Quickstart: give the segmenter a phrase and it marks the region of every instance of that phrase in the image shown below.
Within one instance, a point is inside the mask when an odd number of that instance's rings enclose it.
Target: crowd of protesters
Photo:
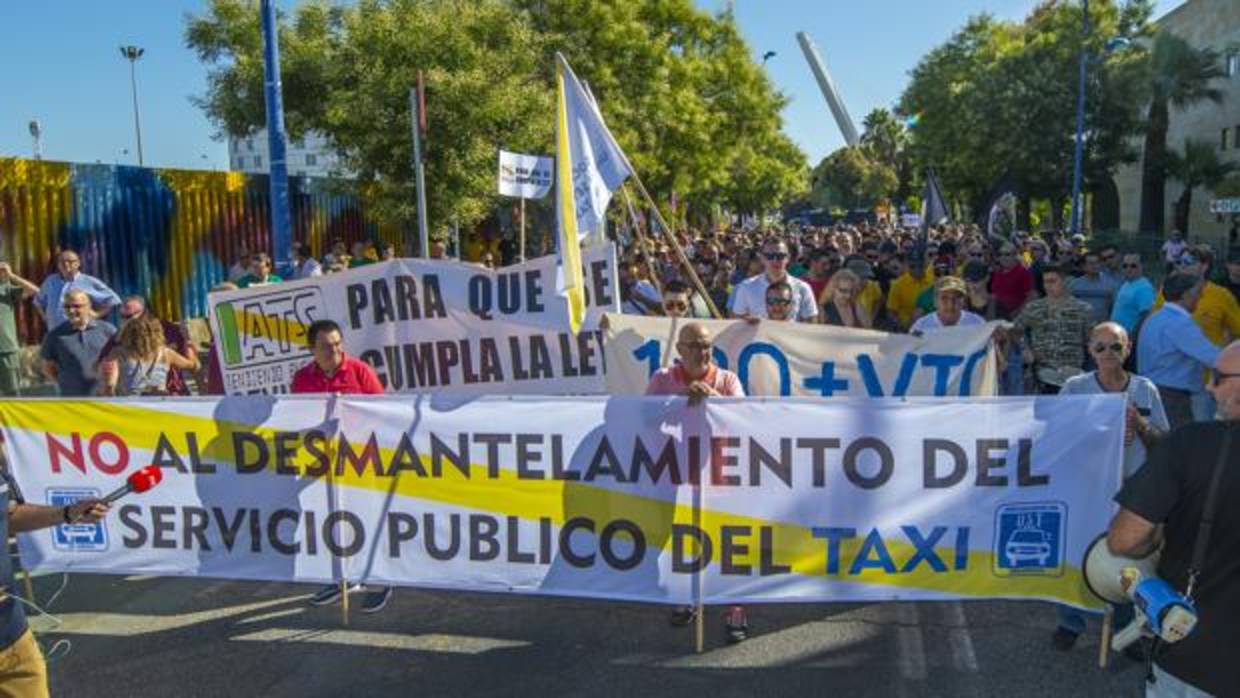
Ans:
[[[1217,284],[1209,279],[1216,257],[1207,245],[1189,245],[1174,233],[1162,248],[1165,278],[1160,292],[1146,275],[1140,254],[1111,244],[1089,245],[1084,237],[1014,235],[1003,238],[984,237],[975,226],[945,226],[924,233],[864,225],[809,228],[774,233],[734,231],[678,235],[677,247],[643,238],[628,248],[619,267],[624,312],[691,318],[710,318],[710,304],[727,317],[750,321],[805,322],[918,334],[1001,319],[993,336],[1002,373],[1001,392],[1008,394],[1125,394],[1127,401],[1123,475],[1126,481],[1142,467],[1149,453],[1174,427],[1213,420],[1219,409],[1212,397],[1232,375],[1216,369],[1226,346],[1240,336],[1240,256],[1228,256],[1226,274]],[[654,375],[648,393],[680,392],[692,400],[720,392],[713,386],[731,375],[712,365],[708,331],[691,321],[680,334],[682,363]],[[1086,626],[1083,613],[1061,606],[1051,644],[1062,652],[1072,649]],[[749,637],[745,609],[735,605],[725,612],[726,638],[733,643]],[[1133,617],[1131,605],[1115,608],[1115,621],[1122,627]],[[671,622],[680,626],[692,620],[692,609],[677,609]],[[1145,649],[1133,644],[1124,653],[1142,662]]]
[[[1215,254],[1207,245],[1190,245],[1174,233],[1162,248],[1161,285],[1148,278],[1140,254],[1113,244],[1092,245],[1082,236],[1016,234],[989,238],[972,225],[938,226],[926,232],[863,223],[859,225],[678,233],[675,245],[640,237],[621,247],[618,273],[622,313],[706,319],[714,314],[749,321],[818,323],[856,329],[919,334],[1001,320],[994,333],[1003,394],[1124,392],[1129,398],[1124,477],[1137,471],[1154,442],[1173,427],[1213,419],[1217,408],[1206,388],[1224,346],[1240,336],[1240,255],[1227,258],[1225,272],[1214,282]],[[181,325],[155,317],[141,296],[120,297],[103,281],[83,273],[78,253],[65,249],[57,255],[56,271],[38,284],[19,276],[8,264],[0,263],[0,395],[19,395],[19,342],[14,318],[17,305],[30,298],[48,327],[39,353],[44,373],[62,396],[223,394],[223,385],[214,350],[204,363]],[[217,290],[249,288],[330,274],[396,257],[395,246],[335,241],[323,257],[315,258],[306,244],[292,245],[290,267],[277,274],[269,254],[242,249]],[[710,364],[710,332],[693,322],[680,332],[681,363],[654,376],[650,393],[684,393],[694,400],[717,394],[741,394],[733,375]],[[346,378],[357,384],[342,392],[381,391],[372,368],[342,352],[340,329],[330,322],[309,330],[315,358],[294,379],[294,392],[325,390]],[[1069,650],[1084,628],[1084,616],[1062,608],[1053,644]],[[727,615],[728,640],[743,641],[749,631],[743,608],[731,606]],[[387,605],[391,589],[372,588],[363,609],[373,613]],[[315,605],[338,601],[342,590],[331,585],[314,597]],[[693,621],[694,608],[673,613],[677,626]],[[443,259],[446,248],[437,242],[430,257]],[[482,265],[496,267],[496,256],[489,252]],[[120,329],[105,319],[116,309]]]

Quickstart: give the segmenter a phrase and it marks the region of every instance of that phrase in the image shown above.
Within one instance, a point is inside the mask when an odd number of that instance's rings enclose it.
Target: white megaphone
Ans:
[[[1112,604],[1124,604],[1132,601],[1121,582],[1124,568],[1135,568],[1145,578],[1155,577],[1160,555],[1160,548],[1143,558],[1137,559],[1116,555],[1110,552],[1106,544],[1106,533],[1096,538],[1086,550],[1084,562],[1084,575],[1087,588],[1097,597]]]

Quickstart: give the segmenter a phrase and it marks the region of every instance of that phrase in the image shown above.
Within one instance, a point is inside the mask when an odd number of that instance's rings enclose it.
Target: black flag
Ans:
[[[921,243],[923,250],[928,240],[929,228],[934,225],[951,222],[950,213],[932,168],[927,168],[925,185],[922,196],[923,204],[921,235]]]
[[[989,239],[1010,240],[1016,228],[1016,206],[1019,194],[1014,178],[1009,171],[1005,172],[988,193],[984,204],[978,212],[977,224]]]

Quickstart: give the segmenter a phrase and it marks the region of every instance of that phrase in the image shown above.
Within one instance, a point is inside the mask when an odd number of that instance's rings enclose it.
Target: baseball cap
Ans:
[[[954,276],[945,276],[938,279],[935,284],[936,294],[948,291],[954,291],[963,294],[967,293],[966,287],[964,281],[958,277]]]

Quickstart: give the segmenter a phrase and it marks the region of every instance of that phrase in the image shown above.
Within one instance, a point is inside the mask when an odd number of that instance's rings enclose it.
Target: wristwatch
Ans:
[[[63,512],[62,516],[64,524],[72,524],[73,520],[70,514],[71,509],[70,505],[65,505],[63,508]]]

